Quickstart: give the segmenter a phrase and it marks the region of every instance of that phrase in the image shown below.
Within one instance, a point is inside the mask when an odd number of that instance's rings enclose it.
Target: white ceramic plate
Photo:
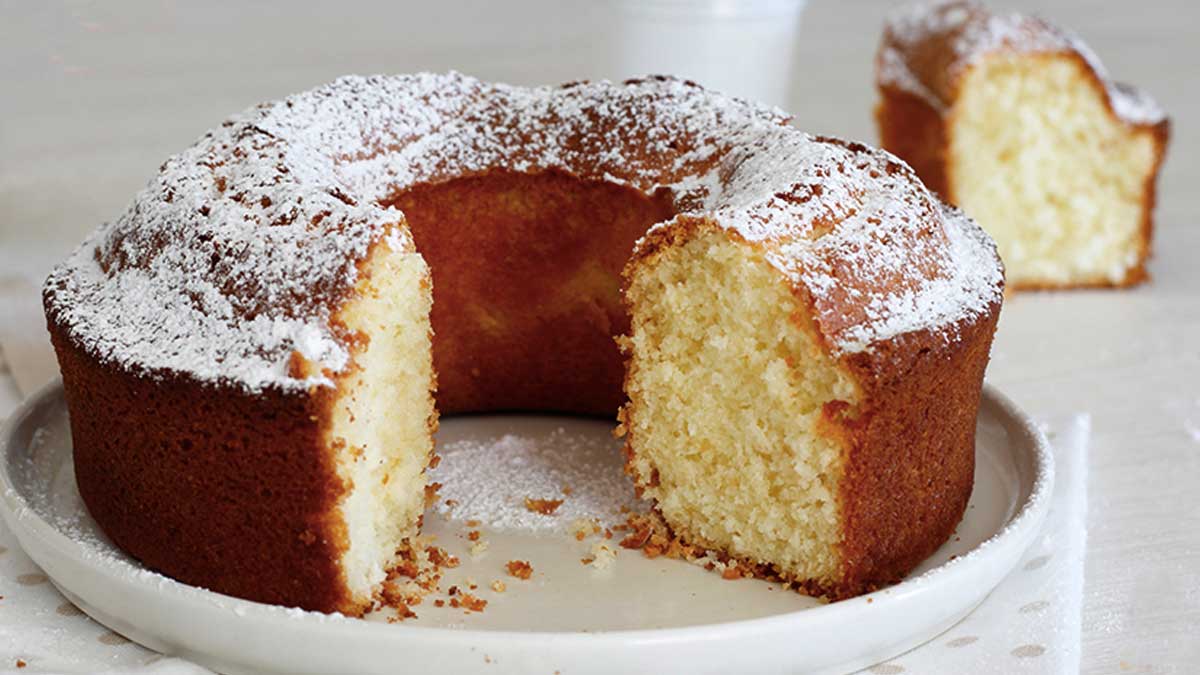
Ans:
[[[1046,513],[1053,480],[1052,458],[1044,438],[1024,414],[993,389],[985,389],[978,421],[975,491],[957,534],[903,582],[870,595],[825,605],[759,580],[726,581],[696,566],[620,549],[613,565],[604,571],[581,564],[595,538],[579,542],[567,532],[574,516],[591,512],[613,523],[624,496],[618,485],[620,459],[607,422],[543,416],[480,416],[444,419],[438,440],[445,458],[438,472],[458,476],[459,505],[426,514],[426,531],[464,562],[444,579],[443,588],[473,579],[488,606],[481,614],[432,606],[431,598],[417,608],[418,619],[392,624],[377,614],[361,620],[252,603],[179,583],[147,570],[112,546],[88,516],[75,487],[67,415],[60,382],[51,384],[20,406],[0,434],[0,474],[3,515],[25,549],[69,599],[102,624],[144,645],[228,673],[420,672],[557,673],[717,673],[846,672],[886,660],[939,635],[972,610],[1001,581],[1036,536]],[[540,497],[573,477],[577,482],[556,517],[534,516],[520,506],[524,496]],[[490,515],[481,530],[490,547],[481,556],[468,555],[465,520]],[[506,577],[502,565],[514,557],[532,562],[536,574],[527,582]],[[593,490],[577,479],[584,474],[600,475]],[[504,460],[479,461],[486,446]],[[507,582],[503,594],[488,588],[495,578]]]

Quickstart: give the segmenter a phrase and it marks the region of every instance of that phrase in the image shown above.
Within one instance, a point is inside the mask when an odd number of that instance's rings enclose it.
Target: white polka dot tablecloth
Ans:
[[[1080,656],[1080,608],[1083,577],[1086,501],[1086,450],[1090,419],[1083,415],[1051,422],[1045,426],[1055,447],[1058,478],[1045,532],[1009,577],[967,618],[934,641],[897,658],[864,671],[871,674],[926,673],[1077,673]],[[164,657],[131,642],[95,622],[60,595],[47,578],[22,551],[7,527],[0,521],[0,672],[33,673],[133,673],[178,674],[209,673],[206,669],[177,658]],[[10,377],[0,357],[0,419],[17,403]]]

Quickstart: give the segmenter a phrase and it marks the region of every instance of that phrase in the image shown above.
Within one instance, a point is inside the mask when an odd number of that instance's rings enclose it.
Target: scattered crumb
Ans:
[[[497,593],[501,593],[505,592],[506,588],[505,583],[501,580],[497,579],[492,582],[491,587],[492,590]]]
[[[465,525],[472,528],[477,527],[481,524],[481,521],[474,519],[465,521]]]
[[[444,607],[446,602],[442,599],[435,599],[433,603],[435,607]]]
[[[528,511],[548,516],[553,515],[562,504],[564,500],[544,499],[538,499],[527,497],[524,499],[525,507]]]
[[[427,508],[436,503],[439,497],[438,492],[443,484],[434,482],[425,486],[425,504]]]
[[[474,612],[482,612],[487,605],[488,601],[477,597],[469,593],[461,593],[460,597],[455,597],[450,600],[450,606],[454,608],[462,608]]]
[[[477,597],[471,594],[464,594],[463,599],[463,604],[466,609],[477,612],[482,612],[487,605],[488,601]]]
[[[477,530],[472,530],[467,533],[467,539],[474,542],[479,540],[480,536],[480,532]]]
[[[400,603],[393,606],[397,612],[397,616],[390,616],[386,619],[388,623],[398,623],[410,618],[416,618],[417,614],[410,609],[407,605]]]
[[[379,593],[383,604],[395,608],[403,617],[410,607],[421,604],[423,597],[428,591],[410,581],[405,581],[389,578],[382,583]]]
[[[473,558],[483,554],[487,550],[489,545],[486,540],[479,540],[471,543],[469,549],[469,553]]]
[[[447,499],[444,503],[446,506],[452,508],[458,505],[458,501],[454,499]]]
[[[430,460],[428,465],[428,469],[434,469],[440,464],[441,460],[441,456],[434,453]]]
[[[574,521],[570,527],[577,541],[582,541],[587,537],[594,534],[599,534],[602,530],[600,524],[595,518],[585,519],[581,518]]]
[[[634,518],[630,517],[630,523],[626,526],[631,532],[620,541],[620,546],[632,549],[641,549],[648,543],[653,533],[652,529],[648,525],[641,523],[634,524]]]
[[[509,575],[523,580],[527,580],[532,576],[533,568],[527,561],[513,560],[506,563],[506,568]]]
[[[413,540],[406,540],[396,553],[396,561],[387,571],[386,577],[375,597],[375,609],[390,607],[396,610],[396,617],[388,617],[389,623],[416,617],[411,607],[420,605],[425,597],[439,590],[443,568],[458,566],[459,560],[439,547],[432,545],[430,537],[418,537]],[[443,606],[435,600],[435,606]]]
[[[591,549],[590,556],[581,560],[583,564],[589,565],[596,569],[601,570],[610,568],[615,561],[616,555],[616,551],[603,541],[598,541],[593,544]]]
[[[429,557],[434,565],[454,568],[459,566],[460,561],[456,556],[449,554],[442,548],[435,546],[429,546],[428,551]]]
[[[24,660],[18,659],[17,659],[15,663],[16,667],[20,669],[24,668],[28,665],[27,664]]]
[[[572,495],[573,489],[568,485],[564,485],[561,489],[563,495],[568,496]]]
[[[723,579],[730,580],[753,577],[771,581],[785,581],[767,567],[736,560],[727,555],[705,550],[687,543],[675,536],[658,514],[635,514],[628,517],[625,528],[629,533],[620,542],[620,546],[629,549],[640,549],[647,558],[653,559],[661,556],[672,559],[681,559],[719,573]],[[620,526],[611,529],[620,531]]]

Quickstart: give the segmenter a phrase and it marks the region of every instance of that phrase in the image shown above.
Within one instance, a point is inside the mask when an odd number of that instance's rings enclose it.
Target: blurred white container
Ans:
[[[694,80],[707,87],[729,94],[784,107],[789,100],[795,47],[806,0],[608,0],[597,5],[611,7],[615,23],[612,40],[603,49],[604,68],[614,80],[649,73],[670,74]]]
[[[443,0],[437,3],[419,3],[405,10],[410,19],[396,43],[404,47],[397,71],[458,69],[483,79],[530,85],[551,84],[583,79],[608,79],[616,81],[649,74],[668,74],[686,78],[725,93],[787,108],[804,0],[507,0],[503,2],[479,2],[475,0]]]

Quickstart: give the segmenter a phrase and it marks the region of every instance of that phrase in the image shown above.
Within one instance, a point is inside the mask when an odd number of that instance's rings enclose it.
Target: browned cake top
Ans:
[[[986,55],[999,52],[1022,54],[1045,53],[1068,53],[1081,56],[1104,86],[1114,112],[1129,123],[1143,125],[1157,124],[1166,118],[1165,111],[1146,93],[1130,85],[1113,81],[1098,57],[1077,35],[1037,17],[1011,13],[992,13],[983,4],[970,0],[952,0],[910,5],[894,11],[887,19],[877,62],[877,80],[880,85],[899,88],[925,100],[939,110],[948,106],[955,97],[958,78],[968,68]]]
[[[345,338],[328,321],[331,310],[354,283],[359,262],[380,238],[402,249],[413,246],[400,211],[381,204],[408,187],[496,171],[534,172],[551,170],[623,184],[647,193],[668,189],[680,213],[703,214],[747,240],[762,243],[772,263],[818,300],[820,328],[833,348],[847,353],[870,348],[871,344],[913,330],[950,330],[959,320],[985,312],[999,297],[1002,275],[990,240],[969,219],[944,209],[902,162],[877,149],[807,135],[786,125],[784,113],[720,95],[672,78],[533,89],[486,83],[455,73],[382,77],[351,77],[238,114],[168,161],[119,218],[101,227],[52,273],[44,290],[48,316],[95,357],[152,375],[177,375],[258,390],[268,386],[291,390],[331,384],[323,373],[301,380],[289,375],[288,362],[295,351],[329,372],[340,372],[350,358]]]

